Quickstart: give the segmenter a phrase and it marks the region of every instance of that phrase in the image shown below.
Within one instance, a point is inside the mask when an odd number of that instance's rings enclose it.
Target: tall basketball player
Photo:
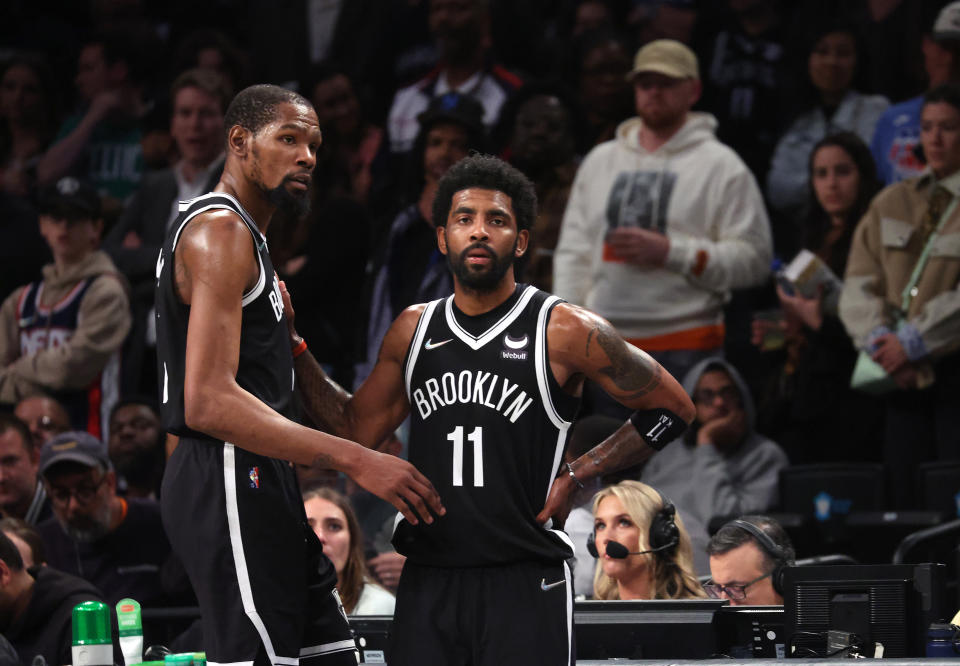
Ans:
[[[264,235],[273,214],[279,207],[304,208],[321,137],[315,112],[304,98],[276,86],[253,86],[239,93],[226,111],[226,160],[223,175],[213,192],[180,204],[181,212],[157,262],[157,320],[160,392],[164,428],[181,438],[167,465],[162,491],[164,527],[193,584],[201,607],[207,660],[223,664],[356,664],[358,655],[334,588],[337,575],[308,524],[290,461],[336,468],[350,475],[362,486],[394,504],[412,524],[444,511],[430,482],[405,461],[299,425],[288,419],[295,376],[281,296]]]
[[[515,282],[512,263],[526,252],[536,204],[533,186],[520,172],[494,157],[475,156],[459,161],[440,181],[433,208],[439,248],[447,257],[456,285],[452,297],[407,308],[389,329],[373,372],[350,400],[330,383],[307,354],[297,360],[298,375],[314,416],[337,432],[365,443],[378,442],[410,413],[409,457],[442,494],[447,513],[429,525],[398,517],[392,543],[407,559],[400,579],[389,663],[456,665],[573,664],[571,575],[565,563],[574,550],[562,528],[575,485],[600,474],[643,461],[682,431],[693,417],[695,408],[679,384],[646,354],[625,343],[608,321],[541,291]],[[576,413],[584,378],[590,378],[635,413],[614,435],[568,466],[562,464],[568,429]]]

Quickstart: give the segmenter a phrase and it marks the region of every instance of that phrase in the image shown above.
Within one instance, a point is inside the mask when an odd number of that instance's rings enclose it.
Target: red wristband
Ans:
[[[292,351],[292,357],[295,359],[307,350],[307,343],[302,337],[300,342]]]

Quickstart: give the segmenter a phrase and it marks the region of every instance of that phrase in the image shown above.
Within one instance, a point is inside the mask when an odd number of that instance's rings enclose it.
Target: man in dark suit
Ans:
[[[108,233],[104,246],[118,267],[128,278],[132,286],[133,330],[124,350],[122,385],[126,391],[156,390],[150,371],[154,366],[152,359],[144,360],[145,353],[153,354],[155,344],[152,329],[152,315],[156,261],[170,224],[178,215],[178,203],[210,191],[218,181],[223,169],[223,115],[233,95],[228,83],[216,73],[208,70],[192,69],[179,75],[171,86],[172,113],[170,130],[180,159],[170,168],[145,175],[141,186],[124,210],[116,225]]]

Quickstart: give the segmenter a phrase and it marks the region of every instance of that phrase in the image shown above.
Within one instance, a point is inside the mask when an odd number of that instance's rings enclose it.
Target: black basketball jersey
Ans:
[[[574,548],[565,533],[540,527],[534,519],[542,508],[563,458],[568,432],[580,400],[563,392],[550,370],[546,334],[550,313],[560,299],[530,286],[520,287],[507,303],[504,314],[480,335],[472,335],[458,321],[452,296],[428,304],[419,321],[404,364],[406,390],[411,407],[409,460],[433,482],[448,512],[431,525],[422,522],[415,527],[399,517],[393,540],[397,550],[417,563],[436,566],[485,566],[524,561],[555,561],[571,557]]]
[[[292,356],[279,288],[264,237],[249,215],[235,198],[226,193],[212,192],[194,199],[180,203],[180,213],[160,253],[156,268],[156,310],[158,371],[162,424],[167,431],[180,436],[203,438],[209,437],[187,428],[184,418],[184,391],[186,340],[190,308],[183,303],[176,292],[174,279],[174,251],[183,228],[198,214],[214,209],[230,209],[241,217],[252,235],[259,264],[259,278],[255,286],[242,296],[243,309],[237,383],[276,411],[288,417],[291,406],[294,380]]]

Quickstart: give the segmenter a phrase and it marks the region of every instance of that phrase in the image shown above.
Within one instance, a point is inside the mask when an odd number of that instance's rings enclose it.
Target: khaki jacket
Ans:
[[[924,249],[921,228],[933,184],[931,175],[927,175],[888,186],[876,196],[856,230],[851,247],[839,308],[840,317],[858,348],[867,348],[882,326],[894,330],[895,316],[901,307],[902,294]],[[960,347],[960,204],[944,224],[933,244],[928,262],[916,286],[916,293],[904,318],[909,326],[897,333],[912,361],[927,357],[933,361]],[[941,183],[956,194],[960,191],[960,178],[952,176]]]

